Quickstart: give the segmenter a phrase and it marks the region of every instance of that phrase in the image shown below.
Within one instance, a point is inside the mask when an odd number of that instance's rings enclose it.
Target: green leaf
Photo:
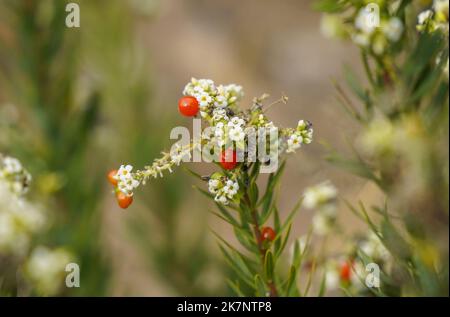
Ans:
[[[344,75],[347,83],[356,96],[358,96],[366,105],[370,105],[371,101],[369,96],[367,92],[360,84],[361,80],[357,78],[351,69],[347,66],[345,66],[344,69]]]
[[[258,201],[259,192],[258,187],[256,183],[252,182],[250,186],[248,191],[249,195],[249,199],[250,199],[251,206],[256,206],[256,205]]]
[[[240,227],[240,225],[238,221],[228,212],[227,208],[220,204],[216,202],[216,205],[220,212],[223,217],[225,217],[227,222],[228,222],[234,226]]]
[[[227,278],[227,283],[231,289],[235,292],[237,296],[242,297],[246,297],[241,290],[237,282],[235,283],[228,279]]]
[[[196,178],[202,181],[206,181],[205,180],[201,175],[186,167],[183,167],[183,171],[184,170]]]
[[[288,228],[285,235],[280,247],[278,250],[275,250],[276,258],[278,258],[282,253],[285,248],[286,245],[289,238],[290,233],[292,225],[293,224],[289,224]]]
[[[259,274],[256,274],[255,277],[255,283],[256,295],[259,297],[266,297],[267,291],[266,286]]]
[[[291,266],[289,273],[289,276],[287,281],[286,290],[286,296],[291,297],[296,297],[300,295],[298,290],[296,282],[297,282],[297,270],[295,266]]]
[[[255,241],[253,235],[244,230],[237,227],[233,227],[237,239],[245,248],[251,252],[256,253],[260,252],[259,251]]]
[[[326,272],[324,272],[321,280],[320,287],[318,295],[318,297],[323,297],[325,295],[326,289]]]
[[[272,253],[269,249],[266,253],[264,263],[264,268],[265,276],[268,281],[273,281],[274,269],[274,261]]]

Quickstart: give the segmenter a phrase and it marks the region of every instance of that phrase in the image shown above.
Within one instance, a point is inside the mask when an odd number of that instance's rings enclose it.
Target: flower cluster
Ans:
[[[359,248],[364,254],[377,263],[385,262],[389,260],[391,256],[389,252],[383,244],[378,235],[371,231],[368,236],[359,243]]]
[[[28,250],[34,234],[42,231],[47,222],[47,218],[42,209],[23,198],[23,194],[27,191],[31,178],[30,174],[23,168],[21,162],[14,158],[0,155],[0,253],[8,254],[21,255],[25,254]]]
[[[183,94],[186,96],[192,96],[197,99],[200,107],[200,113],[202,117],[210,119],[212,118],[215,109],[233,109],[236,104],[243,96],[242,86],[233,84],[216,86],[212,80],[208,79],[198,79],[192,78],[190,82],[184,87]]]
[[[172,172],[173,167],[177,166],[183,161],[190,160],[192,151],[197,150],[221,164],[223,170],[234,170],[238,165],[236,157],[237,150],[244,158],[243,166],[256,156],[252,150],[263,151],[268,161],[273,160],[278,160],[278,154],[295,152],[303,144],[308,144],[312,142],[313,132],[312,124],[305,120],[300,120],[296,128],[278,128],[267,117],[265,112],[270,105],[266,109],[262,102],[269,96],[265,95],[259,98],[255,98],[251,107],[245,110],[239,109],[238,104],[243,95],[242,87],[236,84],[222,85],[216,85],[211,79],[198,79],[192,78],[182,91],[185,96],[181,98],[178,105],[181,114],[190,117],[196,116],[199,112],[207,126],[202,133],[199,141],[193,141],[186,145],[175,144],[169,153],[163,152],[161,157],[155,160],[144,169],[133,172],[131,165],[122,165],[118,171],[114,173],[112,182],[115,186],[117,191],[129,196],[133,196],[133,190],[141,184],[144,184],[151,177],[163,176],[164,171]],[[210,191],[218,202],[225,204],[234,199],[239,189],[239,175],[238,171],[233,174],[231,180],[229,175],[218,177],[210,177]],[[224,153],[231,150],[230,161],[226,159]],[[282,97],[279,101],[286,102],[288,98]],[[214,150],[212,155],[210,149]]]
[[[437,30],[441,30],[448,35],[449,27],[449,0],[434,0],[432,7],[423,11],[418,15],[417,20],[417,29],[420,31],[424,31],[433,32]]]
[[[349,38],[360,47],[377,55],[383,55],[391,46],[400,41],[404,33],[404,25],[401,19],[396,16],[396,6],[387,2],[382,1],[377,3],[375,7],[368,5],[360,5],[354,13],[351,13],[346,10],[335,14],[325,14],[322,19],[321,28],[323,34],[328,37],[341,38]]]
[[[47,227],[48,217],[39,206],[26,200],[23,194],[27,191],[32,177],[22,166],[18,159],[0,155],[0,256],[11,256],[20,260],[27,280],[40,295],[55,295],[62,284],[66,264],[70,262],[71,254],[63,249],[51,250],[43,246],[32,248],[33,239]]]
[[[304,193],[304,205],[306,208],[315,210],[316,212],[312,220],[314,232],[319,235],[324,235],[328,234],[335,224],[336,218],[336,206],[337,190],[330,182],[326,182],[321,184],[307,188]]]
[[[66,265],[72,261],[73,257],[71,253],[61,248],[53,250],[43,246],[38,246],[33,251],[24,265],[24,272],[26,277],[35,287],[39,294],[46,295],[52,295],[57,293],[61,287],[64,279]]]
[[[2,156],[0,153],[0,180],[9,185],[11,191],[16,194],[21,195],[25,194],[28,190],[31,180],[31,176],[26,169],[24,169],[20,161],[15,158],[7,156]]]
[[[286,153],[292,153],[296,151],[297,149],[301,147],[301,144],[309,144],[312,142],[312,138],[313,130],[310,123],[303,120],[299,120],[298,124],[296,129],[292,131],[287,140],[287,148]]]
[[[227,205],[229,201],[233,201],[238,193],[239,189],[239,185],[237,181],[231,178],[227,178],[227,176],[222,173],[216,172],[210,178],[208,182],[208,186],[209,192],[215,196],[214,198],[216,202],[223,203],[221,204]]]
[[[133,189],[137,188],[139,184],[139,182],[134,176],[133,178],[132,171],[133,167],[130,165],[121,165],[115,176],[113,176],[118,182],[118,189],[124,193],[128,194],[132,193]]]

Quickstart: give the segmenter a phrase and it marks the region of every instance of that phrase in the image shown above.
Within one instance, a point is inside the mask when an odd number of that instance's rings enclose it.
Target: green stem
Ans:
[[[265,257],[266,253],[266,249],[264,248],[262,236],[259,225],[257,209],[252,205],[247,191],[246,190],[244,197],[245,202],[248,206],[251,212],[252,223],[253,227],[254,234],[257,244],[260,255],[261,263],[264,268]],[[266,282],[269,289],[270,297],[278,297],[278,292],[275,283],[271,280],[267,280]]]

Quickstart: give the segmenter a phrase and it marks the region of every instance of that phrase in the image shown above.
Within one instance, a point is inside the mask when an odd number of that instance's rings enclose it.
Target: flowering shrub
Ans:
[[[449,2],[440,0],[428,1],[376,1],[380,25],[367,24],[367,15],[373,15],[374,11],[368,11],[368,1],[333,1],[323,0],[316,2],[317,8],[324,12],[322,28],[326,35],[350,39],[360,47],[367,84],[360,80],[348,68],[345,75],[349,88],[362,106],[358,108],[340,85],[336,84],[338,100],[361,128],[353,146],[354,157],[346,157],[334,151],[328,156],[331,162],[375,184],[385,196],[385,200],[369,208],[362,202],[358,202],[358,207],[346,201],[347,207],[370,228],[370,232],[360,236],[346,236],[341,227],[335,227],[333,232],[340,233],[348,247],[348,251],[339,258],[352,269],[339,277],[339,265],[323,264],[328,276],[326,284],[331,290],[340,287],[345,293],[353,295],[400,296],[416,295],[421,296],[448,296],[448,241],[448,219],[448,62]],[[378,287],[368,287],[366,283],[358,283],[350,277],[357,276],[364,282],[365,274],[361,274],[369,263],[375,263],[380,270]],[[337,261],[334,257],[327,262]]]
[[[300,206],[300,201],[282,224],[275,203],[274,191],[283,171],[284,163],[270,174],[265,192],[261,197],[256,181],[264,166],[278,161],[278,155],[285,153],[293,153],[303,145],[311,143],[313,134],[312,123],[300,119],[296,128],[279,128],[267,118],[266,110],[275,103],[266,106],[263,102],[267,95],[254,99],[251,108],[243,110],[239,108],[239,102],[243,94],[241,87],[235,84],[216,86],[212,80],[200,79],[192,79],[183,90],[184,97],[179,100],[180,113],[190,117],[199,114],[208,126],[203,132],[200,139],[183,145],[177,144],[167,153],[142,170],[134,171],[132,165],[122,165],[117,171],[113,170],[108,176],[110,183],[114,186],[119,205],[126,209],[132,202],[133,192],[138,186],[147,182],[149,178],[162,177],[165,171],[171,172],[174,167],[191,158],[194,151],[201,151],[214,160],[221,170],[206,176],[201,176],[191,171],[197,178],[207,182],[208,190],[199,190],[215,202],[219,210],[218,216],[233,226],[237,239],[246,250],[253,255],[249,256],[236,249],[220,237],[222,253],[240,278],[239,282],[230,281],[230,286],[239,294],[244,294],[240,282],[254,290],[252,294],[261,296],[294,295],[299,294],[295,282],[299,261],[294,261],[288,281],[284,283],[275,273],[275,266],[288,240],[292,217]],[[274,227],[264,225],[273,217]],[[286,103],[288,99],[283,96],[279,101]],[[256,152],[266,154],[256,157]],[[296,258],[301,257],[297,249]]]

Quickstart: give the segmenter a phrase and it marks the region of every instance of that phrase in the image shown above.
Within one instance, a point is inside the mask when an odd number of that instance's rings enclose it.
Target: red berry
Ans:
[[[108,180],[113,186],[117,186],[118,182],[118,181],[119,180],[115,179],[116,173],[117,175],[117,170],[111,170],[107,175]]]
[[[220,162],[221,166],[226,170],[231,170],[235,168],[238,163],[237,160],[237,156],[236,151],[232,150],[234,149],[229,148],[221,153]]]
[[[273,241],[275,239],[276,235],[275,230],[270,227],[263,227],[261,230],[261,234],[263,241],[268,241],[266,240]]]
[[[120,191],[118,191],[116,195],[117,201],[119,206],[123,209],[125,209],[129,207],[133,201],[133,197],[132,195],[128,195]]]
[[[340,268],[340,277],[342,281],[349,282],[351,277],[351,274],[352,266],[350,262],[347,261],[343,263],[342,264]]]
[[[196,98],[191,96],[186,96],[179,99],[178,105],[180,113],[185,116],[190,117],[196,116],[199,110],[199,104]]]

